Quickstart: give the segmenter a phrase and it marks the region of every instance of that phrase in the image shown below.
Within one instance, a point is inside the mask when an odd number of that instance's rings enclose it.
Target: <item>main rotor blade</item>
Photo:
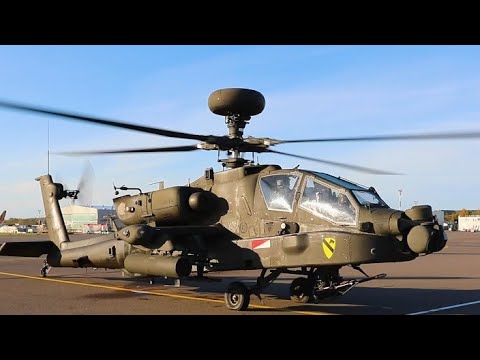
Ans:
[[[348,169],[367,173],[383,175],[403,175],[400,173],[396,173],[364,167],[360,166],[342,163],[325,160],[310,157],[283,152],[267,149],[264,152],[276,153],[282,155],[303,159],[317,162],[331,165],[341,167]]]
[[[459,132],[437,133],[402,134],[398,135],[385,135],[371,136],[353,137],[331,138],[309,139],[285,140],[275,140],[275,144],[295,143],[318,142],[335,142],[358,141],[376,141],[399,140],[438,140],[442,139],[446,140],[461,139],[471,139],[480,138],[480,131],[471,131],[467,132]]]
[[[123,122],[112,120],[97,118],[79,114],[71,113],[50,109],[12,102],[0,100],[0,107],[17,110],[61,117],[92,123],[108,126],[132,130],[152,134],[175,138],[187,139],[204,141],[209,140],[216,139],[216,136],[212,135],[208,136],[204,135],[192,134],[156,128],[139,125]]]
[[[199,148],[195,145],[189,145],[185,146],[168,147],[156,148],[129,149],[108,150],[88,151],[64,152],[57,152],[54,154],[61,155],[71,155],[75,156],[82,155],[91,155],[114,154],[141,153],[171,152],[181,152],[199,150]]]

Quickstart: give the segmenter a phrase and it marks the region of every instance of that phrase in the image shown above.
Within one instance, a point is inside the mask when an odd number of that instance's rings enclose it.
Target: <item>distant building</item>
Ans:
[[[98,225],[104,225],[100,227],[105,230],[109,223],[107,216],[111,216],[116,214],[114,208],[112,207],[93,206],[89,207],[77,205],[72,205],[61,208],[61,210],[66,226],[68,232],[84,232],[85,226]]]
[[[458,219],[458,231],[463,231],[476,232],[480,231],[480,216],[476,215],[472,215],[470,216],[463,216],[465,217],[459,216]]]
[[[0,233],[5,233],[14,234],[18,233],[18,229],[17,226],[13,225],[2,225],[4,226],[0,226]]]
[[[436,216],[438,221],[440,225],[444,224],[443,225],[444,230],[452,230],[456,231],[457,229],[457,225],[456,221],[447,221],[444,217],[449,216],[457,212],[457,210],[449,210],[443,209],[445,210],[437,210],[433,211],[433,215]]]

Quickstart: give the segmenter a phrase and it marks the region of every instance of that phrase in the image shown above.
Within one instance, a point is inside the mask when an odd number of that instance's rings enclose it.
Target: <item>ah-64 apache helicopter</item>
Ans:
[[[228,309],[245,310],[249,305],[251,293],[257,295],[283,273],[299,275],[290,285],[290,298],[296,302],[318,301],[326,297],[343,294],[359,283],[386,276],[382,274],[370,277],[360,268],[360,264],[409,261],[442,250],[447,242],[447,236],[428,205],[415,206],[405,211],[390,208],[373,187],[368,187],[324,173],[297,168],[284,170],[278,165],[259,165],[243,158],[242,153],[274,153],[376,174],[393,174],[385,171],[286,153],[270,149],[275,145],[307,142],[469,138],[480,137],[478,133],[396,135],[330,139],[278,140],[269,138],[243,137],[244,129],[253,116],[260,114],[265,106],[265,97],[255,90],[235,88],[215,90],[208,99],[209,110],[224,117],[229,133],[225,136],[192,134],[126,123],[4,101],[0,102],[1,107],[59,117],[175,138],[196,140],[200,143],[186,146],[77,152],[72,155],[168,152],[206,150],[226,151],[229,156],[221,161],[225,170],[217,172],[210,168],[200,177],[186,186],[175,186],[144,193],[115,197],[113,201],[118,218],[123,223],[114,233],[77,241],[69,241],[59,204],[60,199],[68,197],[76,198],[80,190],[67,190],[48,175],[38,177],[42,193],[50,241],[37,242],[7,243],[0,246],[0,255],[21,256],[47,256],[41,272],[45,277],[50,267],[88,267],[120,269],[126,274],[178,278],[190,276],[193,266],[197,266],[197,276],[203,276],[204,271],[262,270],[255,285],[250,287],[238,281],[229,284],[225,291],[225,302]],[[350,280],[341,279],[340,268],[349,265],[363,273],[366,277]],[[123,185],[119,190],[131,190]]]

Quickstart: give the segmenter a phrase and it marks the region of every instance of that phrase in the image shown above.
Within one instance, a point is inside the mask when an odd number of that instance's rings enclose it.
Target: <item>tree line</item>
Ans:
[[[473,215],[480,215],[480,210],[471,210],[461,209],[463,210],[454,211],[448,212],[450,213],[445,212],[445,216],[444,217],[446,222],[451,222],[458,221],[459,216],[463,217]]]
[[[13,225],[17,224],[22,225],[40,225],[41,223],[45,223],[45,218],[24,218],[26,219],[18,218],[11,218],[7,220],[5,220],[5,224],[8,225]]]

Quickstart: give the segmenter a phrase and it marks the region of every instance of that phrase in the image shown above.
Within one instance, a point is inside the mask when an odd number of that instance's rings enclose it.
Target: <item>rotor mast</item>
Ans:
[[[225,116],[225,122],[228,128],[229,134],[229,139],[238,139],[239,144],[243,143],[243,133],[246,126],[251,118],[251,116],[234,115]],[[243,159],[240,155],[240,151],[238,147],[234,147],[228,150],[229,158],[220,160],[225,167],[231,168],[235,168],[243,166],[250,161]]]

